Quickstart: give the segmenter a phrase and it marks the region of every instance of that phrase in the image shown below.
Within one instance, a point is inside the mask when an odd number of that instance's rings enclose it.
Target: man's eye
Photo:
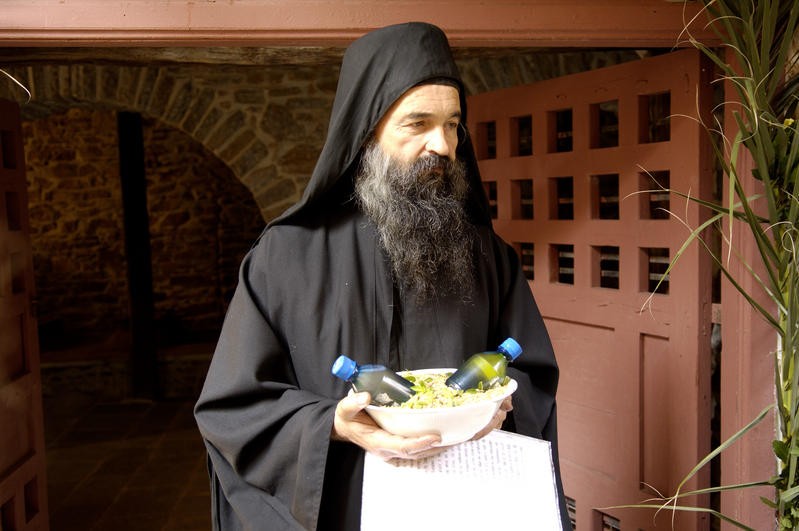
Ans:
[[[453,131],[457,130],[459,123],[457,122],[449,122],[445,125],[448,130]]]

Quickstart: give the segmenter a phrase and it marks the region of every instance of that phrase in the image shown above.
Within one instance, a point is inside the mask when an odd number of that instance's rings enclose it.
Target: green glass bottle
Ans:
[[[468,389],[477,388],[487,389],[504,379],[506,375],[507,364],[517,358],[522,352],[521,346],[512,338],[508,338],[494,351],[489,351],[473,354],[446,381],[446,385],[452,388],[464,391]]]

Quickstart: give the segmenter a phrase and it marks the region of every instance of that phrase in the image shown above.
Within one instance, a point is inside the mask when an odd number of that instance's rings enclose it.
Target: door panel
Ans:
[[[0,100],[0,530],[5,531],[48,530],[44,442],[37,333],[35,319],[32,312],[33,288],[33,270],[27,210],[27,190],[19,108],[16,103]]]
[[[709,197],[712,183],[711,159],[705,132],[695,119],[685,118],[710,108],[709,70],[696,50],[686,50],[589,72],[474,96],[469,99],[469,121],[485,186],[495,212],[494,227],[516,249],[547,324],[561,370],[558,404],[561,463],[566,496],[575,502],[577,527],[580,531],[618,527],[631,530],[670,527],[671,513],[664,512],[653,521],[654,511],[600,508],[641,502],[652,495],[652,489],[672,494],[683,476],[710,450],[710,396],[711,262],[694,244],[683,254],[677,267],[659,287],[657,281],[690,232],[666,213],[670,209],[693,228],[700,224],[702,214],[696,205],[673,194],[640,192],[669,187],[696,196]],[[706,529],[707,516],[678,514],[674,524],[680,530]],[[651,306],[640,311],[655,287]],[[698,480],[704,485],[708,478],[705,470]]]

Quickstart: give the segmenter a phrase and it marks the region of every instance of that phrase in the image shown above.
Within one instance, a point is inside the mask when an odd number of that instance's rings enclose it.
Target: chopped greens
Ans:
[[[503,394],[509,378],[505,377],[502,381],[487,389],[480,388],[463,391],[450,388],[445,383],[446,379],[452,374],[452,372],[420,374],[413,374],[409,372],[404,372],[400,375],[412,382],[415,393],[410,399],[402,403],[394,403],[386,406],[416,409],[440,407],[452,407],[493,398]]]

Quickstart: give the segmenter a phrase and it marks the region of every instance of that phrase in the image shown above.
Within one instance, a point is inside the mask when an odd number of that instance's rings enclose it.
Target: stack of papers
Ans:
[[[420,460],[394,460],[387,463],[367,452],[365,457],[361,525],[361,531],[406,531],[410,529],[494,529],[506,531],[531,530],[562,531],[550,442],[497,430],[483,438],[456,445],[433,457]]]

